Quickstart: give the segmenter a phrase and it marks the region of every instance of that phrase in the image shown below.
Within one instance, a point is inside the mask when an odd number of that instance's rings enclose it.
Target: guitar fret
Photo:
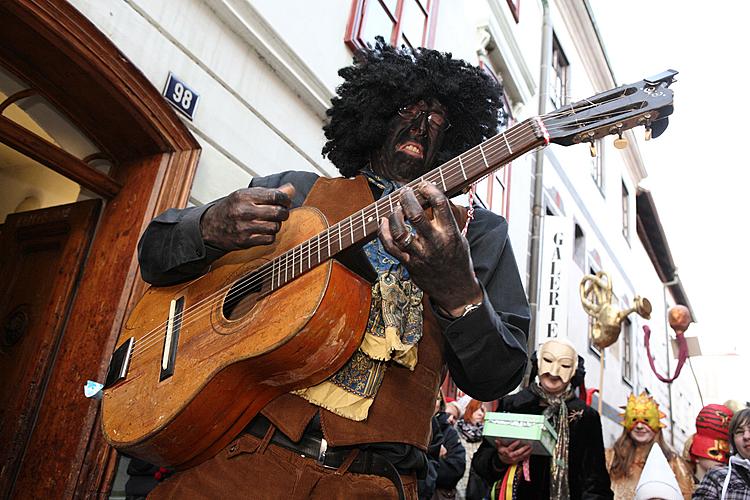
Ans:
[[[466,180],[468,179],[465,171],[462,159],[462,155],[459,155],[458,157],[459,163],[464,180]]]
[[[311,267],[312,269],[311,257],[312,251],[309,244],[307,246],[308,250],[308,254],[307,252],[308,258],[308,271]]]
[[[510,154],[512,155],[513,153],[507,138],[507,134],[503,132],[502,136],[505,141],[506,146]]]
[[[350,216],[349,220],[350,230],[351,239],[351,243],[353,244],[355,240],[354,233],[354,223],[352,218]]]
[[[341,223],[338,223],[337,226],[338,226],[339,236],[339,251],[341,251],[343,247],[342,246],[342,236],[341,227]]]
[[[441,166],[438,170],[443,187],[443,191],[446,191],[447,189],[447,188],[443,174],[443,169]]]
[[[482,155],[482,157],[487,168],[489,169],[490,167],[488,163],[483,149],[481,143],[479,146],[479,149]]]
[[[318,264],[322,262],[321,253],[322,242],[321,241],[320,234],[317,238],[318,244],[317,250],[318,258]]]

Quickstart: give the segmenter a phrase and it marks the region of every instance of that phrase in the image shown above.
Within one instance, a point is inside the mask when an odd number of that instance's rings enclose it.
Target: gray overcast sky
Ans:
[[[649,176],[640,185],[652,191],[681,278],[698,320],[686,333],[700,337],[702,351],[708,355],[693,361],[707,403],[733,399],[750,400],[750,338],[746,311],[750,310],[750,298],[746,292],[750,279],[746,214],[750,174],[743,145],[747,144],[744,121],[748,114],[747,66],[750,26],[750,3],[738,1],[632,0],[625,2],[606,0],[589,0],[618,83],[631,83],[669,68],[680,71],[674,86],[675,106],[668,130],[658,140],[639,144]],[[727,352],[737,352],[736,356],[716,356]]]

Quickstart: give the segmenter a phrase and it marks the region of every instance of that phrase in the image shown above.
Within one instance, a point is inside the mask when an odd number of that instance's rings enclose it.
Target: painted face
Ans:
[[[442,145],[445,131],[449,126],[445,108],[436,100],[423,100],[403,107],[391,121],[389,131],[384,143],[374,156],[372,160],[372,167],[375,172],[389,179],[404,182],[408,182],[422,175],[434,167],[435,159]]]
[[[743,426],[738,426],[733,435],[734,444],[740,456],[745,459],[750,459],[750,422],[748,422]]]
[[[633,441],[640,445],[651,443],[655,439],[656,433],[648,425],[644,423],[639,421],[634,426],[629,433],[630,436]]]
[[[563,388],[569,383],[577,367],[578,357],[574,347],[566,342],[560,341],[556,339],[551,339],[544,343],[540,348],[538,355],[538,371],[543,387],[546,374],[550,378],[558,377],[563,384]]]

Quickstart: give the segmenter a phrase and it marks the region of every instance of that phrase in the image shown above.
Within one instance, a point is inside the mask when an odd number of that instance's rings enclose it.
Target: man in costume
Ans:
[[[728,439],[730,421],[733,415],[733,411],[724,405],[710,404],[701,409],[696,419],[696,432],[690,439],[689,451],[690,461],[694,466],[696,479],[698,483],[710,469],[728,464],[730,446]]]
[[[659,409],[658,405],[651,396],[641,392],[640,396],[630,395],[623,416],[623,432],[611,448],[606,450],[606,462],[616,499],[629,500],[635,497],[635,491],[648,455],[651,449],[655,444],[660,447],[676,478],[684,499],[690,499],[693,488],[691,475],[687,465],[665,442],[661,430],[665,426],[659,420],[665,416]]]
[[[511,391],[521,380],[525,366],[529,309],[508,238],[506,220],[480,208],[469,218],[466,210],[453,207],[435,185],[424,182],[401,189],[394,215],[380,222],[379,238],[365,244],[362,255],[377,274],[373,284],[370,317],[361,346],[340,370],[321,384],[280,396],[267,405],[236,440],[212,459],[162,482],[153,496],[172,499],[186,495],[209,498],[417,498],[416,478],[424,474],[432,415],[443,366],[446,362],[454,381],[465,392],[480,400],[493,400]],[[157,285],[173,284],[205,273],[213,261],[231,250],[273,243],[291,209],[308,203],[345,217],[373,200],[387,195],[496,132],[501,89],[480,69],[438,51],[395,49],[380,41],[372,48],[358,54],[354,64],[339,71],[343,81],[329,111],[324,152],[346,179],[325,179],[308,172],[286,172],[252,180],[251,185],[205,206],[165,212],[151,222],[138,246],[144,280]],[[424,211],[416,196],[423,198],[431,210]],[[316,459],[321,448],[327,446],[325,458]]]
[[[546,415],[557,431],[558,440],[552,457],[531,454],[531,446],[518,441],[495,440],[494,445],[485,440],[474,456],[473,467],[487,481],[495,484],[493,498],[510,499],[611,499],[610,479],[604,466],[604,450],[600,417],[596,411],[574,396],[570,382],[576,372],[578,356],[573,344],[564,339],[549,339],[538,350],[538,378],[520,392],[503,398],[497,411],[514,413]]]

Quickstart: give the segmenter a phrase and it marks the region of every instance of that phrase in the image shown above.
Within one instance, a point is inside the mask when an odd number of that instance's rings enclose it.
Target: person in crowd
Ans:
[[[744,408],[735,413],[730,423],[728,436],[731,454],[727,466],[714,467],[706,473],[693,496],[693,500],[745,500],[750,499],[750,408]]]
[[[380,198],[393,195],[389,216],[380,218],[378,237],[352,250],[372,273],[371,310],[364,334],[362,344],[342,367],[322,383],[283,394],[268,403],[237,438],[210,460],[165,479],[152,493],[153,498],[248,498],[417,498],[417,477],[425,477],[432,414],[444,363],[460,390],[482,400],[495,400],[518,386],[525,369],[529,308],[507,234],[507,221],[488,210],[455,208],[435,184],[419,179],[437,166],[496,133],[501,92],[497,83],[479,68],[435,50],[390,47],[381,38],[371,47],[357,53],[354,64],[338,72],[343,80],[328,112],[323,152],[340,171],[342,178],[327,179],[310,172],[286,172],[253,179],[249,187],[201,207],[168,210],[151,221],[138,245],[143,279],[156,286],[179,283],[208,272],[218,259],[235,250],[273,244],[289,222],[290,208],[313,205],[336,222]]]
[[[471,399],[468,403],[465,410],[463,418],[459,419],[456,426],[461,443],[465,450],[465,470],[457,485],[457,498],[463,499],[467,498],[478,497],[481,499],[487,487],[481,479],[476,477],[472,477],[471,461],[474,454],[482,442],[484,419],[486,411],[479,400]],[[467,494],[470,489],[472,494]]]
[[[637,485],[651,447],[658,444],[674,473],[684,498],[689,499],[693,489],[692,477],[687,464],[666,444],[661,431],[664,426],[660,421],[664,416],[655,400],[649,395],[643,393],[636,397],[633,393],[629,396],[622,421],[623,431],[612,447],[606,450],[606,462],[616,500],[630,500],[634,498]]]
[[[730,421],[733,416],[733,411],[724,405],[710,404],[703,407],[696,418],[696,433],[690,438],[686,448],[689,452],[689,463],[693,466],[696,485],[701,481],[707,471],[728,463],[730,447],[728,439]]]
[[[558,438],[552,456],[533,455],[531,446],[518,440],[495,439],[491,444],[486,438],[473,458],[473,467],[490,484],[494,483],[493,490],[504,499],[544,500],[551,499],[612,499],[610,480],[604,465],[604,448],[600,415],[575,395],[571,382],[575,378],[582,382],[584,374],[577,371],[579,357],[573,344],[565,339],[550,339],[540,346],[537,357],[537,375],[528,387],[515,394],[503,397],[497,411],[524,414],[546,415],[557,432]]]
[[[447,415],[447,419],[452,426],[455,426],[458,420],[463,417],[464,411],[461,405],[455,400],[446,401],[445,406],[445,411]]]
[[[450,421],[450,414],[445,411],[447,406],[440,393],[434,419],[433,437],[431,443],[436,443],[436,436],[439,436],[440,445],[435,456],[430,456],[430,466],[435,469],[435,478],[433,490],[426,486],[424,496],[420,491],[420,498],[432,500],[444,500],[456,498],[456,486],[463,475],[466,465],[465,451],[459,437],[458,433]]]
[[[634,500],[683,500],[683,496],[674,473],[671,468],[659,446],[652,446],[640,476],[635,492],[635,496]]]

